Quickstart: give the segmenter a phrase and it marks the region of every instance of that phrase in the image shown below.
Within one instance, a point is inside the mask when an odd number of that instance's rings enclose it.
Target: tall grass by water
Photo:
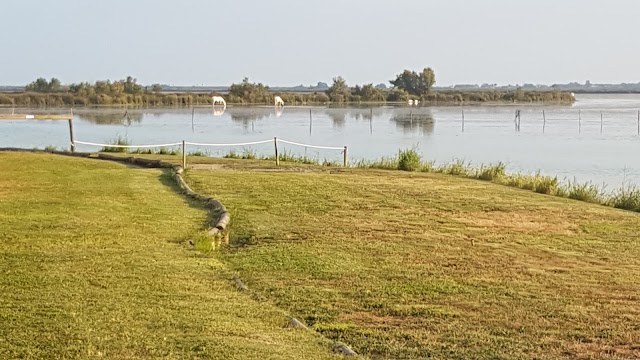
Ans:
[[[591,182],[580,182],[573,180],[562,181],[556,177],[544,175],[539,172],[533,174],[507,173],[505,164],[501,162],[476,166],[461,159],[457,159],[451,162],[442,164],[423,160],[416,147],[405,149],[400,149],[395,157],[385,157],[375,160],[366,160],[362,159],[354,162],[350,167],[390,170],[413,171],[431,173],[438,173],[487,181],[531,191],[542,194],[557,196],[634,211],[640,212],[640,189],[634,185],[625,185],[608,192],[605,184],[600,186]],[[282,151],[279,155],[279,160],[283,162],[327,166],[340,166],[339,162],[324,158],[297,155],[290,151]],[[178,149],[165,148],[151,149],[137,149],[130,152],[127,148],[113,147],[105,147],[100,151],[107,152],[166,155],[177,155],[181,153]],[[231,150],[222,157],[231,159],[262,160],[268,160],[275,161],[275,155],[263,155],[250,148],[246,148],[241,151]],[[119,137],[111,142],[115,145],[130,145],[126,138]],[[198,151],[187,154],[191,156],[209,156],[207,152]]]

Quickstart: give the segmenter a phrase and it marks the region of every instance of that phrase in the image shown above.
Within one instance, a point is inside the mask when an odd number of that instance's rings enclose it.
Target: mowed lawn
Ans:
[[[220,250],[220,259],[240,275],[249,287],[278,306],[292,312],[315,330],[332,339],[344,341],[359,353],[372,358],[508,359],[529,358],[628,359],[640,358],[640,214],[452,176],[391,171],[300,167],[277,172],[269,162],[233,160],[205,161],[219,163],[210,169],[189,169],[187,179],[194,189],[222,200],[232,213],[231,247]]]
[[[0,359],[89,359],[94,358],[117,359],[296,359],[309,358],[324,359],[332,356],[324,339],[313,333],[287,328],[284,313],[268,303],[258,302],[237,291],[230,279],[231,274],[219,260],[190,248],[187,244],[191,236],[199,234],[206,219],[206,212],[195,204],[190,204],[171,187],[171,181],[161,170],[133,168],[110,162],[33,153],[0,153],[0,321]]]

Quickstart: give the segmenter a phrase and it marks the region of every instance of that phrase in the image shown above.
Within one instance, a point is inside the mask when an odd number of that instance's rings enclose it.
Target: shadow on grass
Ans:
[[[210,229],[215,222],[217,222],[221,214],[217,212],[211,211],[200,201],[191,198],[183,193],[181,189],[173,178],[172,170],[164,168],[159,170],[163,171],[158,178],[161,184],[168,187],[174,192],[179,195],[188,206],[194,209],[205,211],[207,215],[201,226],[201,230],[206,231]],[[184,239],[177,239],[170,242],[182,243],[191,239],[191,236]]]

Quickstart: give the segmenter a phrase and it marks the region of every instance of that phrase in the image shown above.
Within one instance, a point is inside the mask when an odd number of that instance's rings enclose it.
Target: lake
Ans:
[[[133,145],[173,143],[185,141],[203,143],[238,143],[278,138],[301,143],[339,147],[348,146],[349,161],[395,155],[400,148],[416,147],[425,159],[443,163],[459,159],[475,164],[503,162],[509,171],[529,173],[539,172],[565,179],[608,184],[609,189],[628,183],[640,184],[640,138],[638,124],[640,94],[579,94],[573,106],[510,105],[456,106],[297,107],[288,106],[278,113],[273,107],[261,106],[254,107],[230,106],[222,113],[221,109],[204,108],[164,109],[130,109],[125,113],[125,109],[74,109],[75,140],[110,144],[116,137],[124,137]],[[0,146],[30,148],[51,145],[68,149],[68,127],[65,121],[20,120],[0,122]],[[314,149],[281,143],[280,150],[322,159],[342,161],[341,151]],[[203,150],[214,156],[224,154],[233,149],[239,152],[248,147],[262,154],[273,154],[273,143],[267,144],[218,148],[189,146],[188,151]],[[520,110],[520,128],[518,132],[514,121],[516,110]],[[94,146],[78,145],[78,151],[97,150]],[[12,109],[3,108],[0,113],[11,113]],[[17,109],[16,113],[27,113],[22,109]],[[28,110],[37,113],[44,110]],[[49,112],[62,112],[58,109]]]

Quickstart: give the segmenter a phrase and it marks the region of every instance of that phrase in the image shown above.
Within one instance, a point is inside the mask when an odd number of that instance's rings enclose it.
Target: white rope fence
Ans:
[[[269,143],[273,141],[274,140],[269,139],[269,140],[258,141],[241,143],[205,143],[189,142],[185,142],[186,145],[202,146],[223,147],[244,146],[262,144]]]
[[[163,144],[141,145],[127,145],[111,144],[107,144],[88,142],[75,140],[74,142],[77,144],[89,145],[94,146],[110,147],[117,148],[151,148],[166,147],[177,146],[182,145],[182,142],[176,143]]]
[[[285,140],[277,139],[277,142],[281,142],[287,144],[295,145],[305,147],[315,148],[319,149],[334,150],[343,150],[346,148],[344,147],[335,147],[325,146],[313,145],[301,143],[294,142]]]
[[[128,148],[132,149],[149,148],[157,148],[177,146],[182,146],[183,162],[183,167],[186,168],[186,145],[200,146],[221,147],[227,147],[246,146],[273,143],[274,145],[276,165],[279,165],[278,143],[293,145],[308,148],[312,148],[326,150],[340,150],[343,155],[343,165],[347,167],[347,146],[340,147],[319,145],[306,144],[297,142],[279,139],[275,136],[273,139],[239,143],[211,143],[189,142],[185,141],[174,143],[140,145],[103,144],[101,143],[82,141],[72,139],[72,147],[75,147],[75,144],[79,144],[93,146],[99,146],[105,148]]]

